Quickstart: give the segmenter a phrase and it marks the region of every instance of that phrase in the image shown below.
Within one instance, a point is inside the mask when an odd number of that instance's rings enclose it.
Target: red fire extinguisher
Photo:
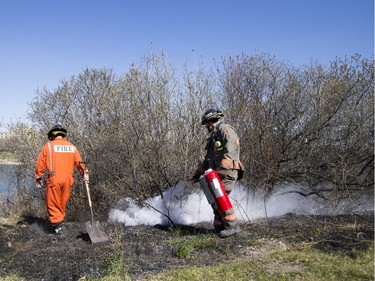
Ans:
[[[216,203],[217,206],[220,212],[224,212],[232,208],[233,208],[228,196],[216,171],[209,168],[201,177],[199,180],[207,199],[210,204]]]

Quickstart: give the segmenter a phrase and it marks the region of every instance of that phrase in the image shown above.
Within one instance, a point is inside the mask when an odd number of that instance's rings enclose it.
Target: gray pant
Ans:
[[[224,188],[228,195],[233,191],[235,184],[236,181],[238,177],[238,171],[236,170],[228,170],[224,178],[221,178],[222,183],[224,187]]]

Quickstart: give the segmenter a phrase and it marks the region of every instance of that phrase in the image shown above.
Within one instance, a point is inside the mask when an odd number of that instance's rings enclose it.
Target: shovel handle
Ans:
[[[87,193],[88,201],[89,202],[89,206],[92,207],[92,205],[90,193],[89,187],[87,182],[85,180],[85,185]]]
[[[87,181],[85,181],[85,184],[87,193],[88,201],[90,209],[91,215],[91,222],[92,226],[94,224],[94,220],[92,206],[91,198],[90,193],[89,186]]]

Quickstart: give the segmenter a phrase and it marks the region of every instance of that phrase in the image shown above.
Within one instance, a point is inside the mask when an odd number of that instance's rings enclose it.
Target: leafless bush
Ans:
[[[23,163],[22,175],[26,180],[18,185],[25,202],[33,202],[35,209],[44,207],[42,192],[34,188],[32,177],[36,158],[46,138],[46,134],[54,123],[60,122],[68,129],[68,138],[77,146],[91,171],[90,184],[96,213],[105,213],[119,198],[131,197],[140,201],[151,196],[159,195],[179,181],[190,177],[204,153],[205,132],[200,123],[200,114],[208,107],[221,107],[226,114],[225,121],[236,127],[241,139],[241,157],[246,169],[245,183],[251,188],[261,188],[269,192],[275,191],[279,183],[292,182],[307,183],[308,188],[301,191],[304,195],[313,194],[324,195],[327,183],[332,185],[328,193],[340,196],[360,190],[371,190],[373,183],[373,63],[358,56],[347,59],[336,59],[328,68],[316,63],[298,70],[265,54],[223,58],[221,65],[217,65],[215,72],[205,70],[202,64],[192,70],[186,65],[181,78],[163,54],[150,54],[137,66],[133,65],[125,74],[118,76],[109,69],[85,69],[79,74],[61,82],[58,88],[51,91],[47,89],[40,90],[30,105],[29,118],[33,125],[32,131],[14,140],[14,148]],[[86,205],[86,195],[78,179],[68,207],[72,217],[80,220]],[[13,125],[15,130],[26,131],[23,124]]]
[[[340,197],[344,197],[357,191],[373,189],[373,166],[374,162],[373,143],[373,109],[374,104],[373,95],[374,84],[373,77],[373,63],[356,55],[349,59],[336,59],[328,68],[318,64],[308,66],[303,69],[295,69],[264,55],[250,57],[243,55],[235,58],[231,57],[223,61],[223,68],[219,70],[221,84],[225,93],[225,104],[231,120],[240,130],[242,142],[242,156],[247,168],[247,183],[273,192],[278,183],[293,182],[309,183],[309,190],[303,195],[314,194],[324,196],[325,192]],[[327,188],[327,184],[332,184],[333,188]]]

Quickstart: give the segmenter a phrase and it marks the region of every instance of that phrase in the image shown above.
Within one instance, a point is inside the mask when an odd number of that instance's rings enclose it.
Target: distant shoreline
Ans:
[[[7,159],[0,159],[0,165],[20,165],[21,163],[15,160]]]

